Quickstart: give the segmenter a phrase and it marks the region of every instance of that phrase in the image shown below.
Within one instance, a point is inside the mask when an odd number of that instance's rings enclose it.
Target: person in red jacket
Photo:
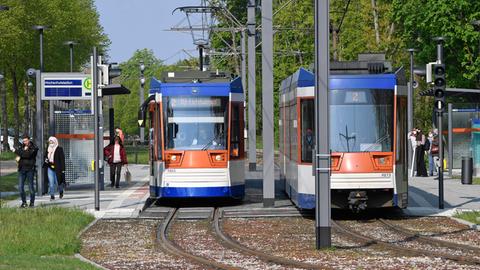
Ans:
[[[107,160],[110,167],[110,175],[111,187],[116,186],[114,187],[119,188],[119,184],[120,180],[122,166],[128,164],[126,153],[120,137],[115,135],[114,142],[110,144],[104,148],[104,156]]]

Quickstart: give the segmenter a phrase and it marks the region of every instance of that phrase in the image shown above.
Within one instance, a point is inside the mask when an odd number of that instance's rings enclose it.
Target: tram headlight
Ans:
[[[176,161],[177,160],[177,156],[176,155],[172,155],[171,158],[172,161]]]
[[[220,155],[216,155],[215,158],[216,161],[221,161],[222,160],[222,156]]]

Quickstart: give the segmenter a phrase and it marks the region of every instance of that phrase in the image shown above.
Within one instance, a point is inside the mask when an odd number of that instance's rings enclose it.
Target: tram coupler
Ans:
[[[351,191],[349,195],[348,200],[349,208],[353,211],[358,213],[359,212],[366,209],[367,207],[367,202],[368,198],[367,193],[366,191]]]

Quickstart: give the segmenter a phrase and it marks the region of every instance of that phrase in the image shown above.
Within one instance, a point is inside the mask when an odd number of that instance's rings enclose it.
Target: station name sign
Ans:
[[[92,82],[90,74],[76,73],[42,73],[41,80],[41,95],[42,100],[87,100],[91,99],[92,95]]]

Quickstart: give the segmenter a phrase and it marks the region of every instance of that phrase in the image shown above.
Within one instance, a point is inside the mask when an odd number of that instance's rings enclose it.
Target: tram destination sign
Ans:
[[[76,73],[42,73],[41,80],[41,100],[90,100],[92,95],[92,82],[90,74]]]

